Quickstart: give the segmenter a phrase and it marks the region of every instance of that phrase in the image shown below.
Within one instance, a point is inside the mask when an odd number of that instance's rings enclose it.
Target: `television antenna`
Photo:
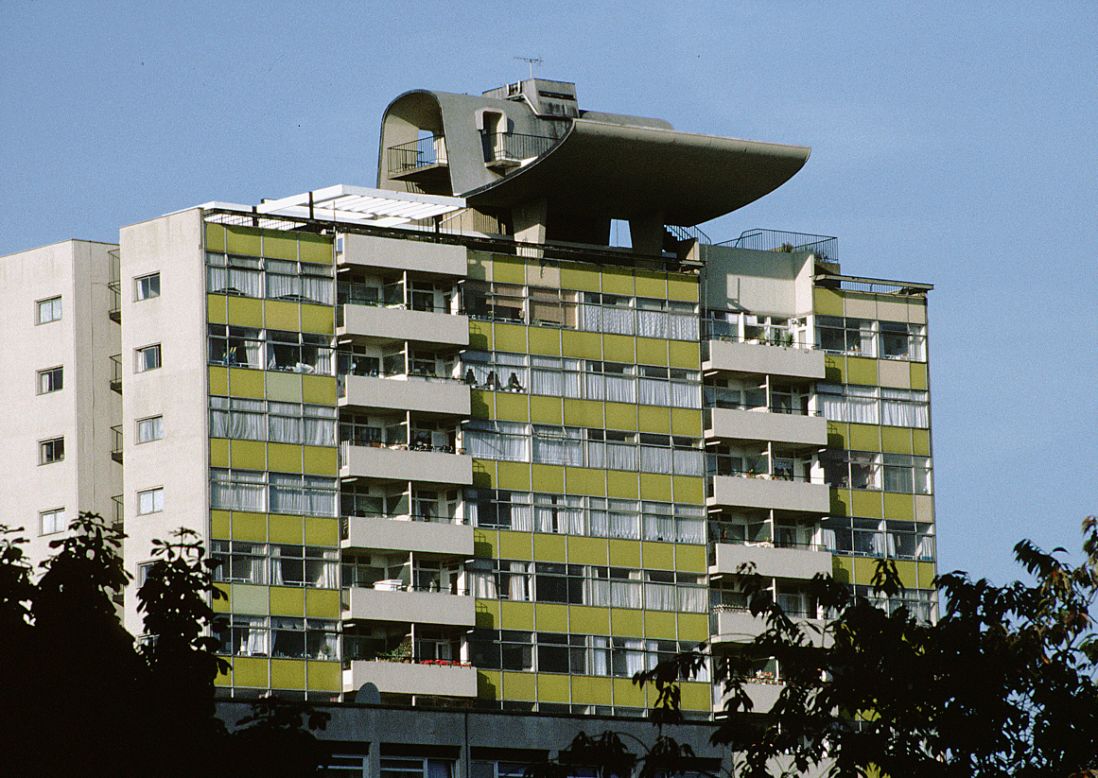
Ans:
[[[529,70],[529,75],[530,79],[534,79],[534,70],[535,66],[541,66],[544,61],[540,55],[536,57],[515,56],[513,59],[522,61],[527,63]]]

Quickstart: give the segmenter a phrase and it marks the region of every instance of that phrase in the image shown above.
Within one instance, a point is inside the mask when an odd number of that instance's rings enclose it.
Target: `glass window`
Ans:
[[[63,508],[54,509],[43,511],[39,513],[40,528],[40,534],[43,535],[53,534],[65,531],[68,526],[68,519]]]
[[[161,344],[153,344],[148,346],[136,349],[136,372],[144,372],[160,368],[162,363],[161,360]]]
[[[48,299],[40,300],[36,302],[36,324],[44,324],[62,319],[62,299],[59,295]]]
[[[137,495],[138,499],[138,515],[144,515],[162,511],[164,502],[164,489],[159,487],[147,490],[139,491]]]
[[[163,438],[163,423],[162,416],[159,415],[143,419],[137,420],[137,444],[158,440]]]
[[[43,394],[58,391],[63,388],[63,367],[59,366],[38,371],[37,374],[37,394]]]
[[[138,301],[154,298],[160,296],[160,275],[158,271],[150,274],[134,278],[135,288],[135,299]]]
[[[58,462],[64,460],[64,437],[59,437],[40,441],[39,442],[39,464],[42,465]]]

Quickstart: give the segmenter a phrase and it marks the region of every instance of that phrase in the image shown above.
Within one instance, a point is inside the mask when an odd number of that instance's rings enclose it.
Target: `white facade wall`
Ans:
[[[141,633],[136,596],[140,564],[151,561],[152,539],[167,539],[180,526],[195,531],[203,542],[208,541],[208,478],[206,317],[202,211],[191,209],[121,229],[123,409],[126,532],[126,566],[135,579],[126,595],[126,627],[135,634]],[[163,417],[164,439],[136,444],[136,421],[156,414]],[[136,349],[160,342],[162,366],[155,370],[136,373]],[[134,278],[159,271],[161,296],[141,301],[135,299]],[[138,492],[156,488],[163,488],[163,512],[138,515]]]
[[[118,423],[121,413],[121,398],[109,389],[110,355],[119,351],[119,326],[108,317],[111,244],[70,240],[0,258],[0,332],[4,333],[6,373],[0,385],[0,455],[5,465],[5,477],[0,489],[0,523],[23,528],[31,559],[36,563],[52,554],[48,544],[63,534],[41,535],[40,512],[62,507],[70,518],[82,510],[100,512],[109,522],[113,514],[112,495],[121,493],[122,470],[111,458],[111,426]],[[40,466],[38,441],[64,436],[64,461]],[[57,366],[63,367],[63,389],[47,394],[38,394],[37,371]],[[58,296],[62,298],[61,320],[38,325],[36,300]]]

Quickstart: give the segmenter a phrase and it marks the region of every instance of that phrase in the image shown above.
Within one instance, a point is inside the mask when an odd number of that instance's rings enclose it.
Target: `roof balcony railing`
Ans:
[[[116,425],[111,427],[113,443],[112,442],[111,458],[116,462],[122,465],[123,459],[123,435],[121,425]]]
[[[524,161],[538,157],[547,152],[559,140],[553,137],[511,133],[484,133],[482,137],[485,164],[491,167],[513,167],[521,165]]]
[[[830,236],[764,229],[751,229],[744,232],[737,238],[721,242],[715,245],[734,248],[785,253],[812,253],[820,260],[836,261],[838,252],[838,238]]]
[[[432,135],[419,138],[413,141],[393,146],[387,149],[389,176],[397,176],[421,169],[434,166],[443,166],[447,164],[447,158],[445,140],[442,135]]]
[[[110,355],[111,365],[111,375],[109,383],[110,389],[118,394],[122,394],[122,363],[120,354]]]

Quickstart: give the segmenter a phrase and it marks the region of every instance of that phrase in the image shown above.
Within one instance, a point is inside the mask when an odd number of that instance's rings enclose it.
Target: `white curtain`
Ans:
[[[250,618],[246,617],[247,622],[246,626],[236,628],[245,630],[242,642],[241,640],[242,653],[249,656],[264,656],[268,654],[268,632],[266,628],[265,619],[261,617]]]
[[[229,267],[228,287],[236,290],[244,296],[259,298],[263,297],[262,278],[260,271],[256,270]]]
[[[301,292],[300,278],[297,276],[271,272],[271,264],[272,260],[268,260],[268,270],[266,277],[267,297],[274,299],[293,296],[299,296]],[[294,263],[288,263],[292,267]]]
[[[645,608],[652,610],[668,610],[673,611],[678,609],[678,596],[675,584],[659,583],[645,583]]]
[[[270,511],[274,513],[295,514],[305,514],[308,508],[301,482],[301,476],[288,474],[271,473],[269,476],[270,480]]]
[[[563,396],[563,388],[564,384],[563,375],[560,371],[543,369],[532,369],[532,374],[530,391],[534,394],[553,396]]]
[[[605,444],[606,452],[606,467],[609,469],[622,470],[636,470],[637,454],[636,446],[630,443],[609,442]]]
[[[592,675],[601,676],[609,676],[609,638],[596,636],[591,636],[592,652],[592,661],[589,670]]]
[[[698,613],[704,613],[707,609],[707,604],[706,597],[707,591],[704,587],[680,586],[677,589],[679,600],[678,607],[680,611]]]
[[[668,336],[669,329],[666,314],[661,311],[647,310],[641,309],[637,311],[637,336],[666,339]]]
[[[583,466],[583,457],[582,440],[578,439],[579,430],[573,430],[565,429],[564,435],[558,437],[536,432],[533,439],[533,462],[547,464],[560,464],[578,466]]]
[[[530,599],[529,592],[529,575],[526,571],[526,563],[520,562],[510,562],[509,565],[508,599],[515,601],[526,601]]]
[[[664,379],[656,379],[641,377],[639,380],[639,403],[645,405],[666,406],[670,404],[670,389],[669,382]]]
[[[622,607],[638,609],[642,607],[642,586],[640,582],[632,581],[613,580],[611,582],[611,607]]]
[[[704,455],[702,451],[698,450],[677,449],[673,451],[674,469],[675,473],[681,475],[701,476],[704,472]]]
[[[602,331],[602,309],[600,305],[588,303],[578,305],[578,319],[577,326],[579,330],[593,331],[597,332]]]
[[[677,522],[677,536],[678,542],[682,543],[701,544],[705,542],[705,529],[706,527],[704,519],[689,519],[680,517]]]
[[[701,388],[698,384],[672,381],[670,385],[671,392],[670,403],[673,407],[684,408],[701,408]]]
[[[612,334],[623,334],[630,335],[634,334],[633,310],[627,307],[603,307],[602,312],[602,332]]]
[[[493,599],[497,598],[497,591],[495,574],[490,571],[484,571],[478,570],[471,572],[473,595],[478,598]]]
[[[593,537],[609,537],[609,515],[604,511],[599,511],[593,510],[589,512],[589,535]]]
[[[324,305],[331,305],[333,301],[333,283],[330,278],[305,275],[301,277],[301,289],[300,294],[306,299]]]
[[[693,315],[667,314],[668,328],[668,337],[672,339],[695,341],[699,340],[699,321],[697,316]]]
[[[640,446],[640,470],[643,472],[669,474],[673,473],[673,457],[671,448],[647,446]]]
[[[605,378],[605,400],[615,402],[636,403],[636,384],[635,379],[631,376],[607,375]]]
[[[849,421],[855,423],[878,424],[878,402],[876,396],[877,389],[862,389],[848,385],[847,390],[847,402]]]
[[[333,517],[338,515],[338,499],[337,482],[333,479],[317,476],[304,476],[304,493],[307,515]]]
[[[606,385],[605,378],[601,373],[587,372],[584,376],[584,398],[594,400],[606,400]]]
[[[228,270],[224,267],[207,267],[207,286],[208,292],[213,293],[224,292],[228,286]]]
[[[635,514],[609,513],[609,534],[611,538],[629,539],[631,540],[640,538],[639,523],[639,516]]]
[[[649,515],[644,515],[644,540],[656,541],[674,542],[676,538],[674,517],[669,515]]]

